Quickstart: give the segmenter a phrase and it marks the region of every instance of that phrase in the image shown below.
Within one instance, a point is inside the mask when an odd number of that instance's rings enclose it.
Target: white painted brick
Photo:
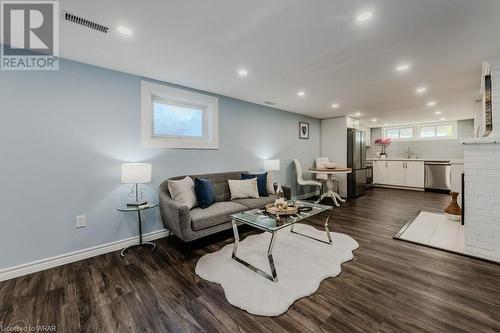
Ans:
[[[482,210],[487,210],[490,212],[494,212],[495,206],[495,204],[491,203],[483,202],[479,200],[477,200],[473,202],[469,202],[466,206],[467,207],[476,208]],[[487,215],[485,216],[489,216],[491,215]]]
[[[478,216],[482,217],[484,216],[488,217],[489,216],[493,216],[493,218],[496,214],[496,212],[494,210],[490,209],[482,209],[478,208]]]
[[[493,258],[497,256],[495,252],[495,248],[491,249],[492,250],[486,249],[484,249],[478,248],[477,254],[478,254],[485,257],[489,258]]]
[[[495,244],[494,234],[489,234],[487,235],[479,235],[479,241],[482,242],[489,244]]]
[[[486,197],[484,194],[479,194],[477,200],[484,203],[490,203],[496,205],[496,204],[500,204],[500,200],[494,196],[490,195],[492,194],[490,191]]]
[[[482,241],[468,240],[467,243],[468,245],[473,246],[479,249],[483,249],[487,250],[494,251],[495,246],[493,242],[486,242]]]
[[[476,247],[469,245],[466,244],[465,247],[465,251],[468,253],[472,254],[476,254],[478,252]]]
[[[465,235],[465,239],[466,241],[469,240],[478,241],[479,239],[479,235],[474,234],[470,233],[466,233]]]

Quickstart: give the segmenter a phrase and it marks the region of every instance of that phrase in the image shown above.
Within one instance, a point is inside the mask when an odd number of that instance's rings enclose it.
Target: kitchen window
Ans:
[[[395,140],[402,139],[412,139],[413,137],[413,127],[398,127],[396,128],[385,128],[384,131],[384,136]]]
[[[453,124],[448,123],[446,124],[439,124],[428,126],[430,125],[421,126],[419,132],[420,130],[420,137],[424,139],[434,138],[437,139],[446,139],[455,138],[456,136]]]
[[[441,122],[439,123],[422,124],[412,125],[408,125],[396,127],[384,127],[382,132],[384,137],[388,137],[395,141],[405,141],[428,140],[448,140],[457,138],[457,122]]]
[[[152,148],[197,149],[218,149],[218,98],[212,96],[159,84],[143,81],[141,85],[141,142],[143,147]]]

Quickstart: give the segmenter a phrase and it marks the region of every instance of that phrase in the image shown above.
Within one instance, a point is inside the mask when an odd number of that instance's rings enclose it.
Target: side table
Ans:
[[[124,257],[127,252],[130,248],[145,246],[152,246],[152,251],[150,252],[154,252],[156,248],[156,244],[152,242],[143,242],[142,229],[142,224],[141,211],[149,210],[154,208],[158,206],[158,204],[154,203],[149,203],[148,202],[147,207],[140,207],[142,206],[137,207],[133,206],[121,207],[117,209],[118,211],[123,212],[137,212],[138,216],[139,232],[139,244],[132,245],[128,247],[123,249],[121,252],[121,256]]]

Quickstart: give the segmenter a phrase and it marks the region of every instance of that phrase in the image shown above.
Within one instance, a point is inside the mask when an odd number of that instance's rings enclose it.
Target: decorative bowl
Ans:
[[[294,206],[286,206],[277,207],[275,204],[271,203],[266,206],[266,212],[273,215],[292,215],[297,214],[298,210],[298,207]]]
[[[333,169],[337,167],[337,163],[333,163],[329,162],[328,163],[324,163],[323,166],[328,169]]]

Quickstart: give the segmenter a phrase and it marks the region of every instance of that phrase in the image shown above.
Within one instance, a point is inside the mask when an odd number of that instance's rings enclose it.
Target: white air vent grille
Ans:
[[[105,26],[89,20],[75,15],[68,12],[63,12],[65,20],[70,22],[75,23],[94,30],[99,31],[103,33],[107,33],[109,29],[109,28]]]

